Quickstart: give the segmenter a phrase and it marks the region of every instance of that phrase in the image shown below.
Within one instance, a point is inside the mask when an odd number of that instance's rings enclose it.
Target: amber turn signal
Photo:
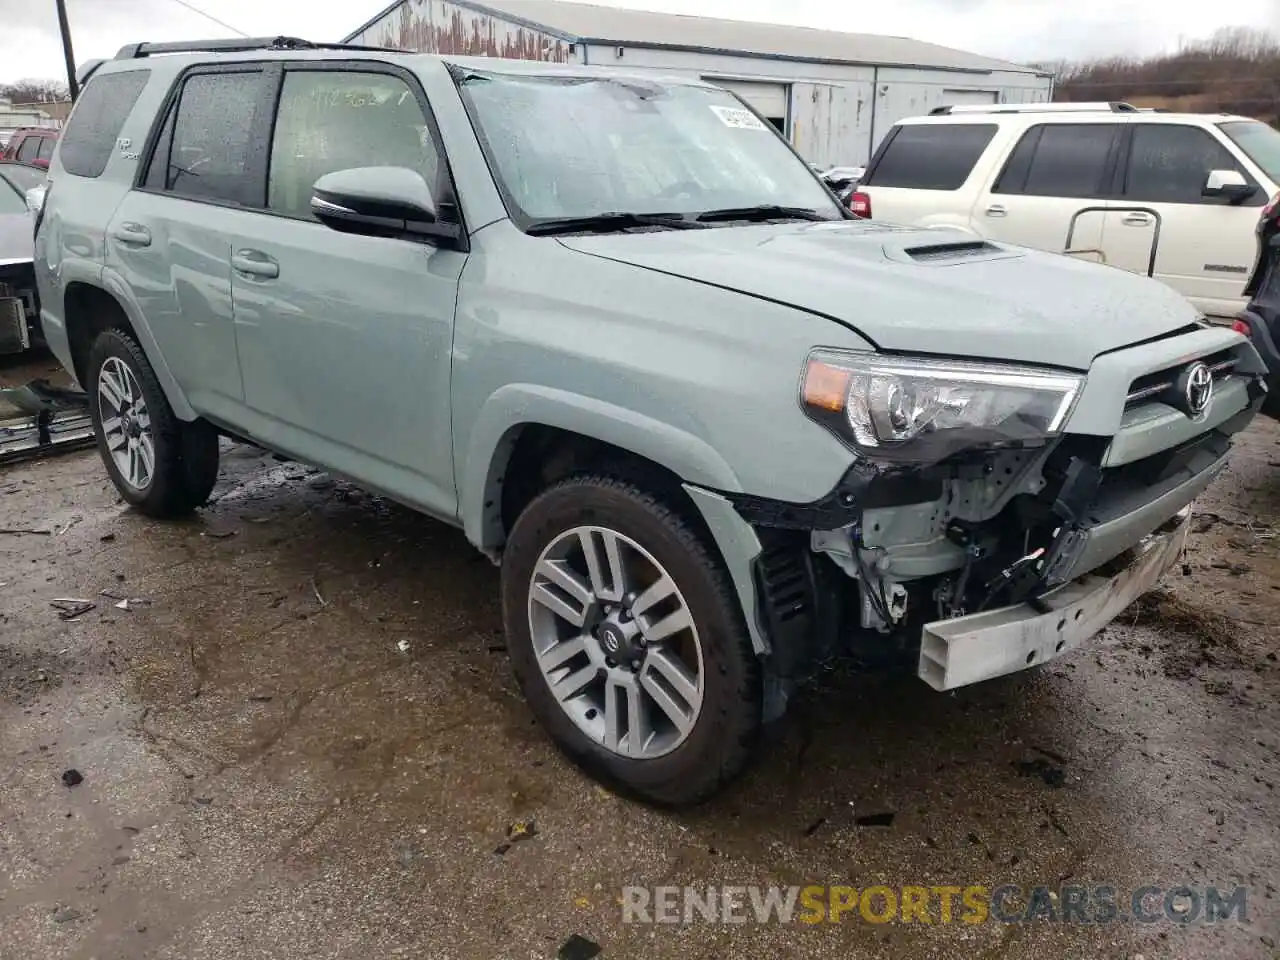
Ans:
[[[850,371],[833,366],[817,360],[810,360],[807,366],[803,384],[802,397],[805,404],[812,407],[837,413],[844,411],[851,377]]]

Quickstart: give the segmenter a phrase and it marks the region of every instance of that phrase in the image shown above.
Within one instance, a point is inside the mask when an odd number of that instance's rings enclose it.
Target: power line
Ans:
[[[195,6],[187,0],[173,0],[171,1],[202,17],[242,37],[248,37],[248,34]]]

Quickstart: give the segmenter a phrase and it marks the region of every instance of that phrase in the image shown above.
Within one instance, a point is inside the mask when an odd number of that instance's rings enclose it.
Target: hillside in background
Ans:
[[[1185,112],[1226,112],[1250,116],[1280,127],[1280,42],[1269,33],[1245,28],[1229,28],[1216,32],[1210,39],[1184,47],[1176,53],[1146,59],[1114,58],[1079,64],[1066,63],[1049,65],[1058,74],[1055,101],[1128,101],[1136,105]]]

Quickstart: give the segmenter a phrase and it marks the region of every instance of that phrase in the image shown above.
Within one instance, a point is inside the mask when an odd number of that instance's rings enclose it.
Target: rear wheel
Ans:
[[[504,616],[516,676],[537,717],[565,752],[588,771],[655,801],[680,805],[705,799],[741,770],[748,757],[761,720],[761,674],[734,595],[721,565],[691,526],[678,513],[636,486],[602,476],[567,479],[537,497],[520,516],[509,538],[503,561]]]
[[[115,487],[126,501],[144,513],[161,518],[184,515],[207,501],[218,475],[218,434],[204,421],[185,423],[176,417],[142,349],[130,335],[114,328],[100,334],[90,350],[88,395],[100,453]]]

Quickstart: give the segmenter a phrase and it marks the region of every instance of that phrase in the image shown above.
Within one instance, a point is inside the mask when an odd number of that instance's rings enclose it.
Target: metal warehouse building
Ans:
[[[889,128],[900,118],[919,115],[943,104],[1043,102],[1052,98],[1052,76],[1039,70],[910,39],[660,13],[549,0],[399,0],[346,38],[346,42],[390,46],[430,53],[477,55],[652,69],[668,74],[696,76],[732,89],[778,126],[809,161],[824,165],[863,165]]]

